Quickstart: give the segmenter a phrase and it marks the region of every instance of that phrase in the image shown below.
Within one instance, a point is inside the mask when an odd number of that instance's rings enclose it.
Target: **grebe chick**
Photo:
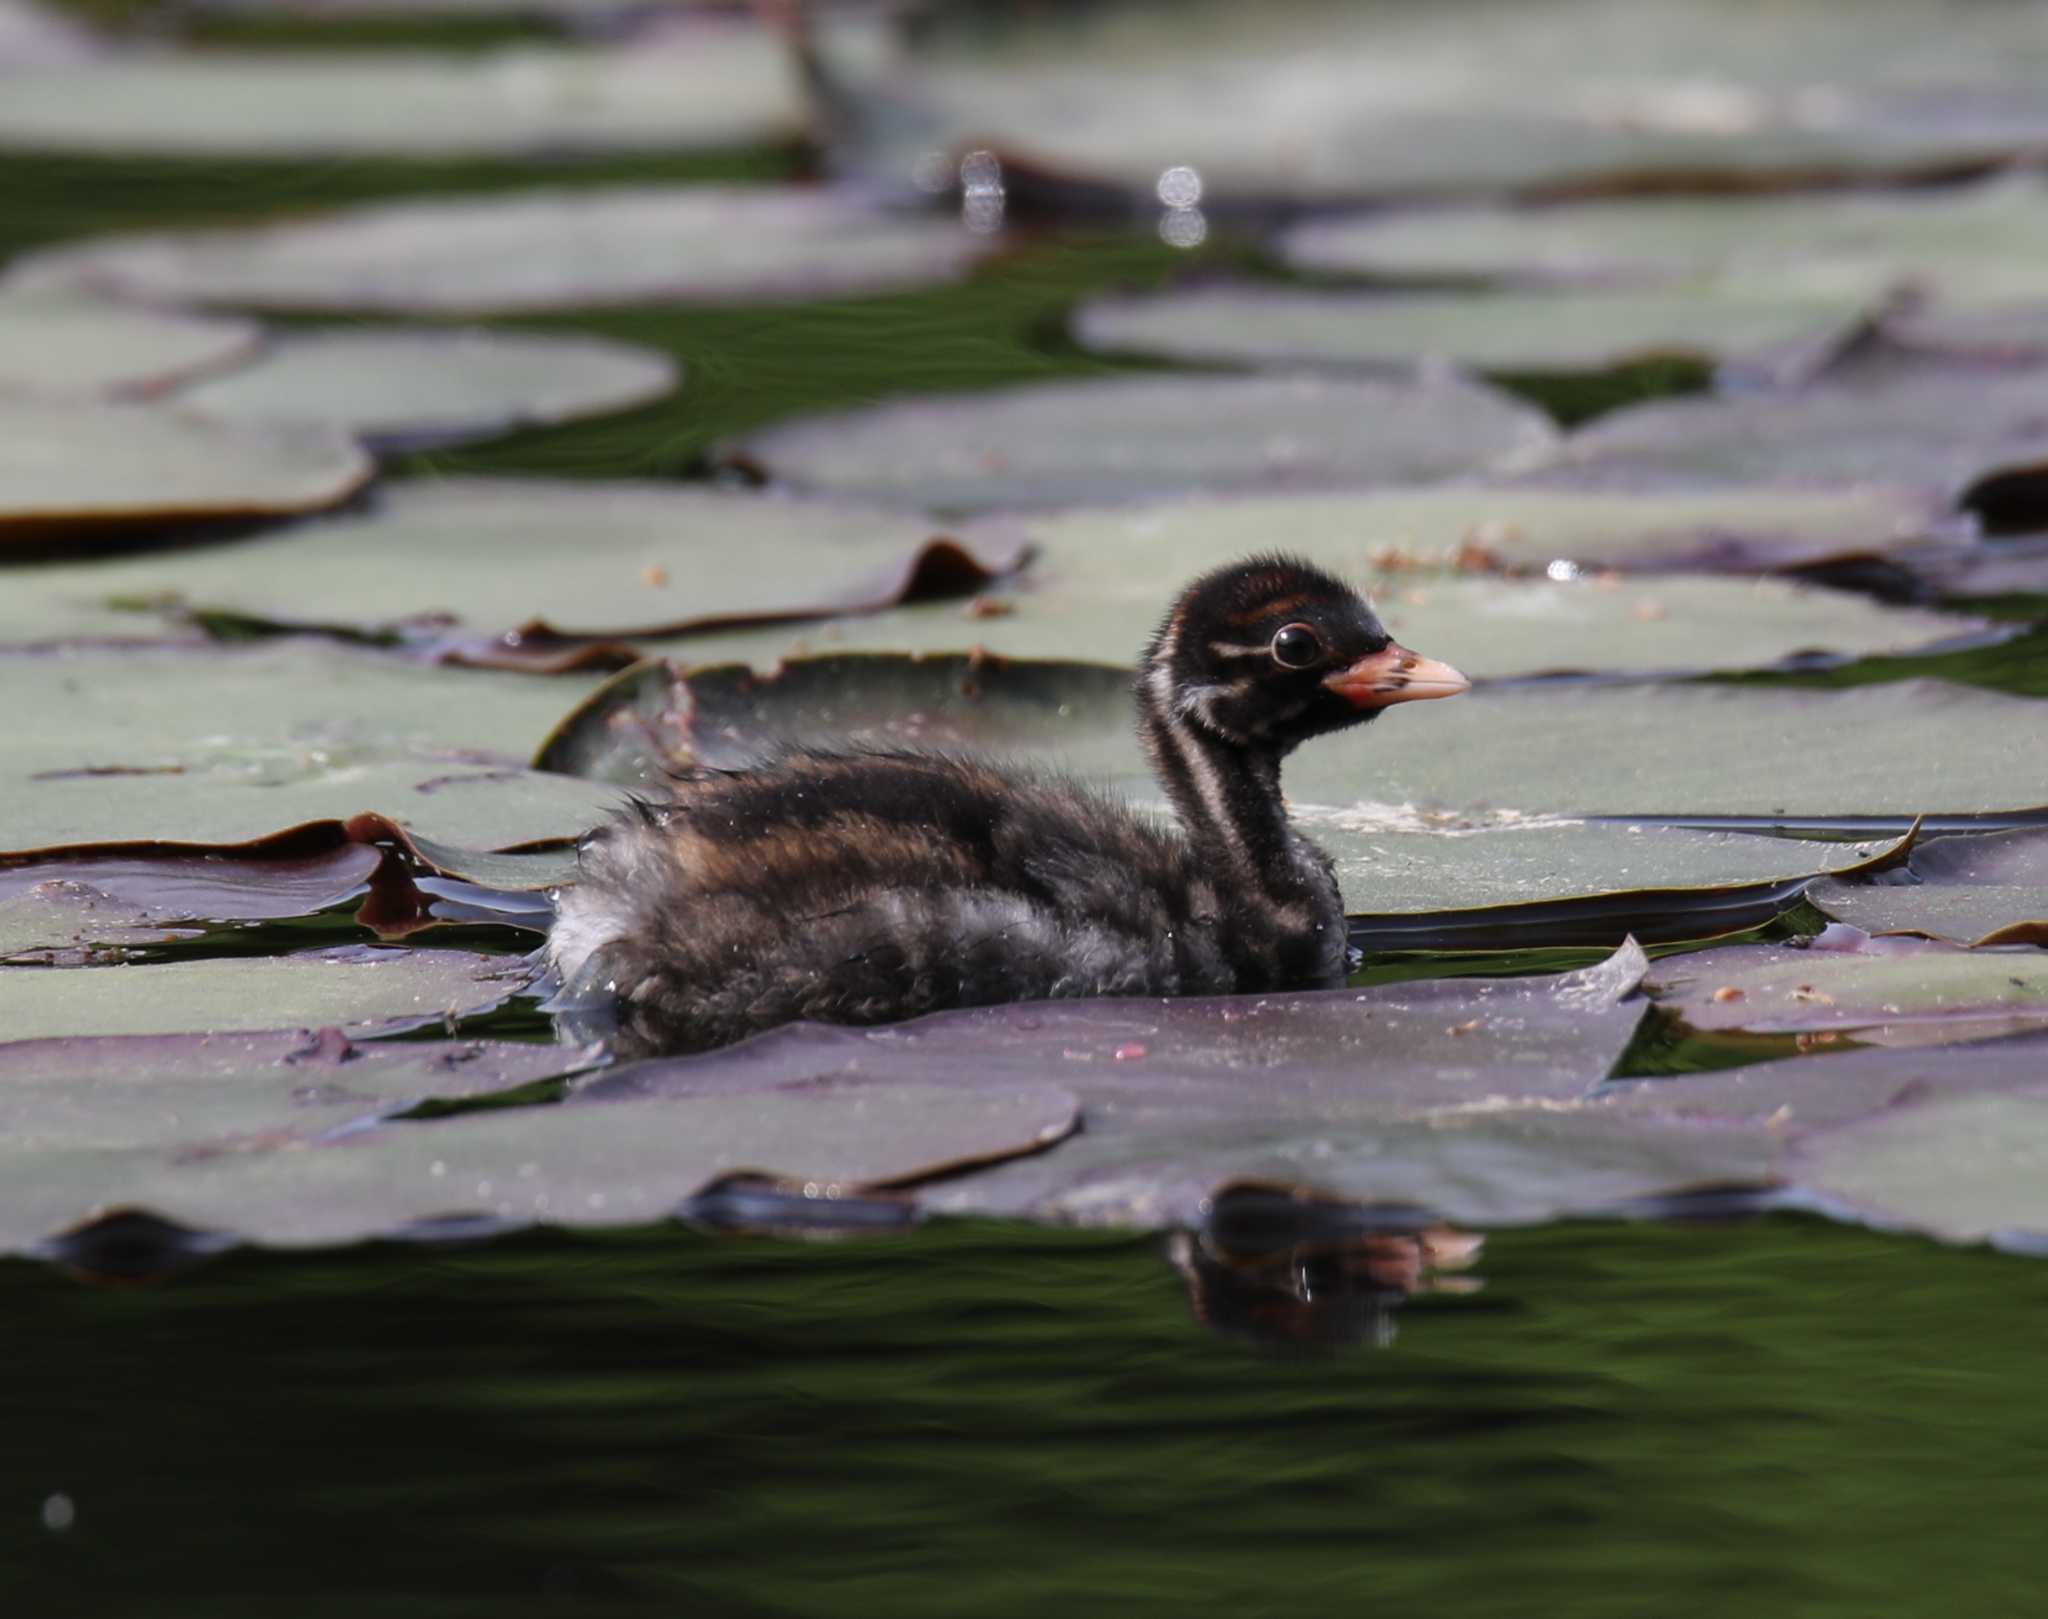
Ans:
[[[1235,993],[1339,985],[1346,971],[1346,922],[1331,860],[1290,824],[1280,787],[1281,760],[1304,740],[1368,722],[1393,703],[1456,695],[1469,685],[1456,670],[1395,645],[1364,599],[1327,573],[1298,560],[1266,555],[1205,574],[1184,590],[1147,646],[1134,685],[1139,732],[1180,830],[1074,781],[940,752],[788,750],[746,770],[683,769],[659,797],[634,800],[582,843],[579,881],[562,892],[547,954],[570,1003],[609,1000],[620,1055],[701,1050],[795,1019],[871,1025],[945,1008],[1044,998]]]

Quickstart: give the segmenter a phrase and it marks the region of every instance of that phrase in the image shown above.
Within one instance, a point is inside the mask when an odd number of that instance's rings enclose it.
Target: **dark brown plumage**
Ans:
[[[1336,984],[1345,974],[1345,921],[1330,860],[1290,825],[1280,791],[1280,762],[1301,741],[1368,721],[1389,704],[1465,690],[1462,675],[1394,645],[1362,597],[1315,567],[1283,557],[1261,557],[1204,575],[1185,590],[1148,645],[1134,685],[1140,735],[1181,824],[1179,832],[1076,782],[943,753],[786,751],[744,771],[682,771],[662,797],[636,801],[584,841],[579,882],[563,893],[548,953],[570,1004],[611,1006],[622,1053],[703,1049],[794,1019],[877,1024],[947,1007],[1082,996],[1245,992]]]

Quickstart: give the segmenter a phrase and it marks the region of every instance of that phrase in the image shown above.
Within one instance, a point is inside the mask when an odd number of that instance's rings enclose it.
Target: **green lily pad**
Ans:
[[[829,1081],[736,1094],[587,1108],[537,1107],[496,1110],[431,1121],[389,1123],[293,1150],[196,1153],[172,1137],[117,1152],[48,1141],[20,1167],[9,1161],[0,1183],[0,1246],[21,1250],[108,1203],[143,1208],[183,1225],[273,1245],[332,1244],[463,1222],[502,1229],[537,1223],[586,1227],[653,1222],[719,1178],[750,1171],[780,1174],[824,1199],[1041,1150],[1075,1127],[1075,1099],[1063,1089],[1029,1080],[1000,1089]]]
[[[252,322],[219,316],[203,317],[145,310],[66,292],[0,292],[0,395],[31,394],[47,398],[144,397],[165,391],[181,381],[245,360],[260,343],[260,329]]]
[[[379,811],[422,835],[473,847],[505,847],[579,832],[600,816],[617,795],[592,785],[524,771],[519,762],[577,685],[484,672],[435,669],[314,643],[199,652],[171,650],[12,657],[1,666],[12,717],[0,741],[0,799],[8,805],[1,837],[9,849],[148,839],[239,842],[305,822]]]
[[[534,333],[351,328],[276,339],[255,363],[183,390],[178,405],[214,417],[242,421],[328,422],[349,430],[379,451],[420,449],[625,409],[661,398],[676,387],[679,367],[659,351],[595,339]]]
[[[2037,1083],[2001,1094],[1929,1095],[1922,1100],[1812,1136],[1802,1142],[1790,1160],[1790,1170],[1832,1204],[1887,1226],[1909,1226],[1952,1241],[1996,1240],[2037,1250],[2048,1229],[2048,1087]],[[2031,1052],[2033,1074],[2039,1075],[2044,1054],[2037,1044]]]
[[[1997,361],[2015,359],[2048,360],[2048,301],[2000,303],[1983,308],[1959,308],[1943,303],[1915,305],[1887,317],[1883,327],[1888,338],[1902,347]]]
[[[1863,191],[1823,195],[1740,195],[1594,199],[1544,207],[1370,214],[1305,222],[1284,237],[1283,256],[1303,270],[1385,276],[1478,276],[1513,281],[1593,282],[1719,279],[1745,285],[1839,290],[1871,297],[1908,282],[1945,308],[1966,309],[2048,298],[2048,190],[2036,176],[2020,176],[1969,187],[1892,193]]]
[[[199,616],[270,629],[334,629],[355,635],[398,636],[460,661],[547,666],[569,640],[662,633],[872,610],[915,595],[970,591],[1021,565],[1026,547],[1006,535],[948,538],[915,513],[698,487],[630,483],[449,479],[403,483],[381,491],[371,511],[220,547],[52,564],[19,576],[0,606],[0,638],[35,644],[86,637],[137,636]],[[151,611],[117,612],[114,601]]]
[[[236,957],[122,967],[0,967],[0,1031],[10,1043],[73,1035],[174,1034],[335,1025],[357,1035],[391,1034],[477,1014],[501,1005],[530,984],[533,970],[520,957],[493,957],[458,951],[348,946],[275,958]]]
[[[1486,386],[1451,377],[1386,379],[1178,376],[1113,377],[1033,386],[944,399],[911,399],[780,424],[743,441],[741,453],[775,477],[796,485],[943,509],[1070,505],[1193,488],[1362,486],[1415,482],[1527,460],[1552,444],[1555,434],[1542,413]]]
[[[1598,474],[1660,479],[1687,486],[1765,483],[1789,478],[1912,484],[1966,504],[1990,480],[2032,480],[2036,502],[2048,484],[2048,368],[1977,366],[1885,357],[1774,397],[1672,399],[1615,411],[1571,435],[1562,455],[1575,477]]]
[[[1496,948],[1510,929],[1519,942],[1611,942],[1640,924],[1652,937],[1694,937],[1755,925],[1793,901],[1806,880],[1824,870],[1852,868],[1879,852],[1874,844],[1844,846],[1582,821],[1518,808],[1445,808],[1387,788],[1380,761],[1397,734],[1419,744],[1403,754],[1435,764],[1464,754],[1431,738],[1425,716],[1305,748],[1289,765],[1286,783],[1297,820],[1335,858],[1349,908],[1362,914],[1362,937],[1377,945],[1450,946],[1453,924]],[[733,666],[680,669],[655,661],[613,677],[557,728],[536,757],[537,766],[632,787],[655,781],[665,762],[689,760],[726,768],[743,766],[778,739],[825,744],[965,748],[1072,770],[1163,809],[1132,732],[1126,672],[1093,665],[851,655],[791,662],[772,676]],[[1525,905],[1596,893],[1629,895],[1632,901],[1525,915],[1507,911],[1448,918],[1437,913]],[[1466,790],[1484,794],[1485,742],[1467,756]],[[1582,791],[1568,756],[1549,764],[1553,790]],[[1571,747],[1537,725],[1529,748]],[[1500,721],[1503,731],[1533,726],[1521,709]],[[1829,735],[1823,722],[1806,727],[1813,738]]]
[[[110,529],[299,514],[337,505],[372,477],[373,463],[346,434],[325,426],[229,425],[154,406],[87,404],[0,397],[0,541],[38,541]]]
[[[92,58],[21,77],[0,100],[0,145],[29,150],[267,157],[512,155],[704,148],[796,139],[804,130],[806,113],[796,69],[779,40],[763,27],[707,21],[668,33],[661,43],[616,50],[531,44],[478,54],[411,52],[143,52]]]
[[[949,30],[943,13],[908,59],[825,55],[832,86],[866,116],[853,124],[870,164],[906,179],[920,149],[994,148],[1051,201],[1100,204],[1106,188],[1137,205],[1191,189],[1160,178],[1174,167],[1196,170],[1204,202],[1312,205],[1410,195],[1470,194],[1738,175],[1767,179],[1914,171],[2026,151],[2048,130],[2040,35],[2028,8],[1972,9],[1965,28],[1940,0],[1847,8],[1806,0],[1773,7],[1767,30],[1741,0],[1686,0],[1657,6],[1653,26],[1598,0],[1408,8],[1278,0],[1254,8],[1213,3],[1174,5],[976,11]]]
[[[2048,1024],[2048,956],[2037,950],[1964,949],[1919,941],[1875,941],[1853,933],[1847,946],[1800,949],[1778,946],[1737,946],[1673,958],[1654,969],[1647,986],[1660,1003],[1697,1029],[1784,1033],[1834,1032],[1874,1044],[1926,1044]]]
[[[1871,933],[1911,932],[1963,943],[2048,943],[2048,835],[2037,830],[1934,839],[1917,847],[1904,869],[1870,881],[1835,881],[1819,885],[1810,893],[1815,903],[1840,920]]]
[[[1683,357],[1773,379],[1806,374],[1855,335],[1871,306],[1870,299],[1800,295],[1702,284],[1670,289],[1512,292],[1361,292],[1250,285],[1197,288],[1145,298],[1108,298],[1085,303],[1072,318],[1075,338],[1092,351],[1151,355],[1185,362],[1336,367],[1396,367],[1432,359],[1486,371],[1601,371],[1654,358]]]
[[[685,187],[591,187],[377,204],[298,221],[257,227],[108,238],[44,250],[19,259],[9,277],[15,285],[80,287],[116,296],[183,304],[467,315],[643,303],[777,302],[906,289],[955,281],[988,245],[955,221],[883,211],[854,194],[821,188],[697,185]]]

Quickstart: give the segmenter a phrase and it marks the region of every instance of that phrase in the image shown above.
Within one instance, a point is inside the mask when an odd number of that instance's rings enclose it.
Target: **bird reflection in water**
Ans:
[[[1195,1318],[1218,1333],[1280,1348],[1330,1350],[1360,1345],[1384,1349],[1396,1340],[1396,1312],[1410,1297],[1423,1293],[1471,1294],[1484,1284],[1468,1271],[1477,1262],[1485,1239],[1405,1211],[1300,1199],[1289,1192],[1247,1187],[1219,1196],[1209,1222],[1201,1230],[1176,1232],[1168,1241],[1167,1257],[1184,1279]]]

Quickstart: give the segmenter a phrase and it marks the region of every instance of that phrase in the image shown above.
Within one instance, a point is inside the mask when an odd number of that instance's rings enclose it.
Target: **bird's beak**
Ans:
[[[1361,709],[1375,710],[1397,703],[1455,696],[1469,689],[1470,681],[1457,670],[1442,662],[1416,654],[1392,642],[1386,647],[1327,677],[1322,684]]]

